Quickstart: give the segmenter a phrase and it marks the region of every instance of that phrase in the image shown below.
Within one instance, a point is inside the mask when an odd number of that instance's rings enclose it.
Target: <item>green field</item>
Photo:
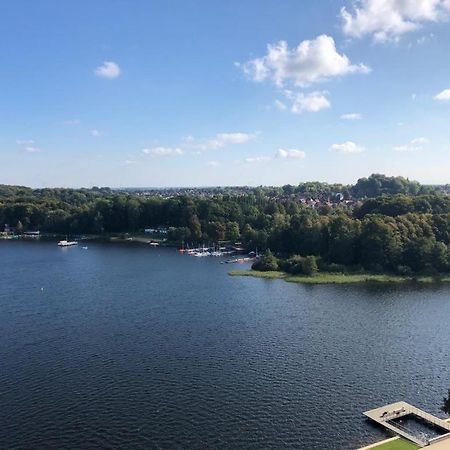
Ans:
[[[412,279],[413,278],[386,274],[359,274],[328,273],[324,272],[312,276],[296,275],[290,275],[283,272],[275,271],[261,272],[257,271],[251,270],[235,270],[228,273],[232,276],[250,276],[259,278],[274,279],[284,279],[284,281],[307,284],[343,284],[371,282],[376,283],[416,283],[427,284],[436,282],[435,278],[425,276]],[[442,282],[450,282],[450,277],[446,276],[438,281]]]
[[[234,276],[247,276],[260,278],[275,279],[281,279],[286,277],[288,275],[283,272],[276,271],[272,271],[262,272],[251,270],[252,269],[248,270],[237,270],[231,271],[230,270],[229,275]]]
[[[415,444],[410,442],[403,439],[398,439],[393,441],[387,442],[378,446],[374,447],[374,450],[417,450],[419,447]]]

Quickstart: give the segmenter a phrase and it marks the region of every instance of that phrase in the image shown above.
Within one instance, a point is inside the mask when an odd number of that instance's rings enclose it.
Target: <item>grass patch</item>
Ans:
[[[355,274],[333,273],[321,272],[313,276],[299,275],[290,275],[286,273],[278,271],[272,271],[262,272],[249,269],[250,270],[235,270],[228,273],[232,276],[249,276],[268,279],[284,279],[285,281],[306,284],[334,284],[377,283],[412,283],[429,284],[439,282],[450,282],[450,277],[444,277],[439,279],[429,276],[424,276],[415,278],[386,274],[377,274],[361,273]]]
[[[281,279],[286,277],[287,275],[286,273],[278,271],[266,271],[268,272],[255,271],[250,269],[248,270],[237,270],[229,272],[229,275],[234,276],[249,276],[258,278],[275,279]]]
[[[403,439],[399,439],[392,441],[381,444],[378,446],[373,447],[374,450],[415,450],[419,449],[419,446]]]
[[[363,283],[369,282],[384,283],[399,283],[412,281],[409,278],[398,276],[382,274],[353,274],[331,273],[320,273],[313,276],[304,276],[300,275],[294,276],[287,276],[285,281],[308,284],[340,284]]]

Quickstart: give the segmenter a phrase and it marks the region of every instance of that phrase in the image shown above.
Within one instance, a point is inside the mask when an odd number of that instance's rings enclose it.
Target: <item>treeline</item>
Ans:
[[[391,178],[380,175],[373,175],[348,188],[347,197],[355,189],[368,194],[370,189],[383,195],[358,201],[351,206],[338,195],[334,203],[320,202],[311,207],[298,198],[298,189],[315,197],[337,195],[334,189],[343,187],[316,183],[304,183],[292,189],[286,186],[282,188],[282,195],[276,197],[274,188],[255,188],[243,195],[218,194],[211,198],[180,196],[172,198],[142,197],[129,193],[113,191],[107,188],[83,189],[31,189],[22,187],[0,186],[0,224],[8,224],[19,231],[36,230],[43,232],[74,235],[137,232],[149,227],[153,228],[162,227],[168,228],[168,239],[173,242],[195,244],[225,241],[241,241],[248,250],[264,251],[269,248],[278,257],[288,260],[292,271],[313,266],[313,258],[322,270],[360,270],[387,271],[404,274],[420,272],[448,272],[450,268],[450,196],[441,192],[445,187],[434,188],[434,193],[417,183],[401,178]],[[408,192],[397,193],[399,189]]]
[[[450,195],[422,195],[418,196],[392,195],[366,200],[355,209],[354,215],[358,218],[362,218],[369,214],[379,214],[393,217],[410,213],[421,213],[442,214],[448,212],[450,208]]]
[[[368,215],[361,219],[339,212],[319,216],[315,211],[305,212],[297,216],[291,217],[290,221],[283,226],[267,234],[267,240],[262,248],[269,248],[281,258],[283,266],[276,262],[281,269],[291,273],[302,273],[309,274],[314,271],[315,263],[320,270],[339,272],[366,270],[378,272],[391,272],[403,275],[418,273],[450,272],[450,211],[443,214],[410,213],[394,217],[376,214]],[[263,244],[260,231],[248,230],[243,234],[247,244]],[[256,269],[263,270],[274,270],[274,259],[270,259],[269,269],[264,258]]]
[[[373,174],[366,178],[360,178],[355,185],[332,184],[317,182],[311,182],[301,183],[297,186],[286,185],[281,188],[284,194],[297,194],[319,198],[329,197],[336,193],[341,193],[345,199],[351,198],[358,199],[373,198],[386,195],[390,195],[403,194],[412,196],[439,193],[450,193],[450,185],[423,185],[418,182],[407,179],[403,177],[389,177],[382,174]]]

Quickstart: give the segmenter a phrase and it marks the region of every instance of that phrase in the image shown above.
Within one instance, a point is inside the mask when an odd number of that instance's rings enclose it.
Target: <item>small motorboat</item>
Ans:
[[[66,247],[71,246],[78,245],[78,242],[74,241],[62,240],[60,241],[59,241],[57,245],[61,247]]]

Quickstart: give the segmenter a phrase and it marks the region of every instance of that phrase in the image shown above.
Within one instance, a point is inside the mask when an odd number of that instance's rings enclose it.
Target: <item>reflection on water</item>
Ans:
[[[215,258],[186,258],[169,249],[90,244],[88,251],[77,248],[60,249],[53,243],[0,242],[0,296],[0,448],[256,448],[351,449],[386,436],[365,420],[361,412],[402,399],[438,415],[443,395],[450,386],[450,317],[449,286],[303,286],[286,282],[226,276],[229,269]]]

